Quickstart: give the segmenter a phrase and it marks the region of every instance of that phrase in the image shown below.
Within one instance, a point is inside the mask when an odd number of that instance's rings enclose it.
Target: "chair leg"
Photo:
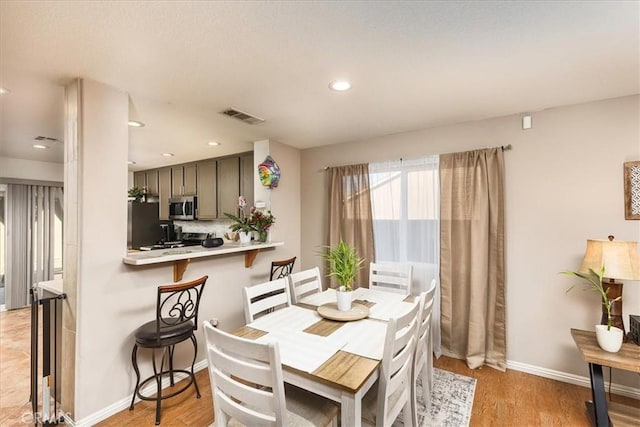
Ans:
[[[140,381],[140,374],[139,369],[137,363],[137,354],[138,346],[139,345],[135,344],[132,351],[132,363],[134,370],[136,374],[136,385],[133,394],[129,410],[133,410],[135,398],[138,392]]]
[[[172,388],[175,384],[174,383],[173,358],[174,350],[175,346],[173,345],[169,347],[169,362],[170,380],[170,384]]]
[[[160,368],[158,372],[156,361],[156,350],[154,347],[152,359],[154,375],[156,379],[157,388],[156,397],[156,418],[155,425],[160,425],[161,413],[162,389],[162,375],[164,364],[165,357],[167,348],[162,348],[162,354]]]
[[[197,398],[201,398],[201,395],[199,389],[194,372],[194,367],[197,356],[197,341],[195,337],[196,336],[192,334],[190,338],[194,346],[194,356],[192,362],[191,370],[191,374],[196,391]]]

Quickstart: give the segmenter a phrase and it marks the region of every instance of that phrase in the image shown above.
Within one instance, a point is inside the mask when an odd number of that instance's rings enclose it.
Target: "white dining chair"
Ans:
[[[334,403],[317,395],[284,384],[282,367],[277,343],[261,343],[234,336],[212,326],[209,322],[205,320],[204,327],[209,373],[213,399],[215,427],[238,426],[337,426],[338,408]]]
[[[319,267],[310,269],[290,274],[289,279],[292,302],[293,304],[297,304],[303,297],[322,292],[322,282]]]
[[[280,308],[283,308],[291,305],[291,302],[287,279],[288,278],[284,277],[279,279],[243,288],[245,320],[247,324],[252,322],[261,315],[266,314]]]
[[[393,292],[408,295],[411,293],[412,272],[413,270],[412,265],[399,263],[370,263],[369,288],[372,289]]]
[[[433,347],[431,323],[434,298],[436,287],[436,279],[433,279],[428,290],[421,294],[419,304],[421,308],[420,310],[414,361],[412,384],[412,393],[413,391],[412,403],[416,408],[412,411],[417,414],[417,378],[421,376],[422,382],[422,400],[426,408],[430,408],[433,377]],[[417,424],[417,419],[413,421]]]
[[[414,426],[418,415],[414,413],[415,407],[412,403],[412,373],[419,318],[420,304],[418,300],[407,313],[397,318],[391,318],[387,324],[386,335],[377,388],[373,387],[364,397],[362,408],[362,419],[363,423],[380,427],[390,427],[402,411],[405,426]]]

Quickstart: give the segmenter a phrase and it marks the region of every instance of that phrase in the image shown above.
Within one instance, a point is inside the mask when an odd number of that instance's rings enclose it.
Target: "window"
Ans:
[[[434,156],[419,160],[376,163],[370,164],[370,174],[374,235],[377,262],[408,262],[438,265],[438,212],[439,208],[438,197],[438,157]]]

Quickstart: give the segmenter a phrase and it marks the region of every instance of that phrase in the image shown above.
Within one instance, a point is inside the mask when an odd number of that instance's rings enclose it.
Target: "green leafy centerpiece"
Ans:
[[[338,309],[341,311],[350,311],[352,299],[352,285],[359,270],[363,267],[364,259],[359,257],[354,249],[341,239],[336,247],[327,247],[327,252],[320,255],[329,263],[329,277],[335,277],[339,285],[337,294],[338,298]]]

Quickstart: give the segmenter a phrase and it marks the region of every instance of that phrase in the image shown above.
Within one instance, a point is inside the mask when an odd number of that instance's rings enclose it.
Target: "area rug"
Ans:
[[[434,380],[430,408],[426,408],[422,401],[418,398],[418,427],[464,427],[469,425],[471,415],[476,384],[476,379],[469,377],[434,368],[433,376]],[[401,413],[392,427],[404,426]],[[418,396],[422,396],[422,388],[421,379],[417,379]]]

